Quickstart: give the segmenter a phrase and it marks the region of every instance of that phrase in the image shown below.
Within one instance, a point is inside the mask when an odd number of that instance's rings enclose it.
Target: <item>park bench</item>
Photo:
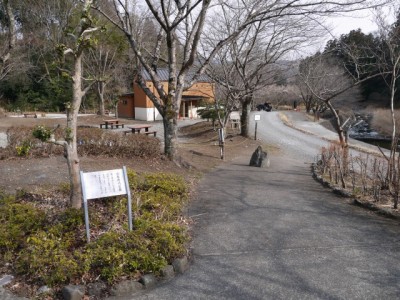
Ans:
[[[119,123],[119,120],[117,119],[114,119],[110,120],[102,120],[105,122],[100,124],[100,128],[102,128],[109,129],[107,128],[113,129],[114,127],[117,128],[124,128],[125,123]]]
[[[30,117],[37,118],[37,114],[35,113],[23,113],[24,117],[26,118]]]
[[[153,134],[151,135],[157,136],[157,131],[146,131],[141,134],[144,134],[148,135]],[[133,130],[132,129],[132,128],[128,130],[124,130],[123,132],[124,134],[131,133],[140,133],[140,132]]]
[[[144,133],[144,134],[149,135],[153,134],[155,138],[156,136],[157,131],[147,131],[145,132]]]
[[[106,129],[110,129],[108,128],[112,129],[116,128],[116,129],[120,128],[124,128],[124,125],[126,125],[122,123],[118,124],[102,123],[100,124],[100,128],[104,128],[103,127]]]

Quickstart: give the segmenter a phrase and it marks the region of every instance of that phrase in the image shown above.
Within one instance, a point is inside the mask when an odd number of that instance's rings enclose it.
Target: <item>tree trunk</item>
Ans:
[[[80,176],[80,169],[79,160],[77,152],[73,150],[72,144],[67,144],[65,147],[68,169],[70,176],[70,206],[74,208],[80,209],[82,205],[82,200],[81,193],[82,195]]]
[[[3,1],[5,17],[3,16],[6,23],[6,28],[8,25],[8,36],[6,35],[8,39],[8,46],[1,49],[0,56],[0,79],[4,78],[11,70],[8,66],[8,62],[11,57],[11,53],[13,52],[16,42],[17,38],[16,27],[16,22],[13,11],[11,7],[11,1],[6,0]],[[4,35],[2,38],[4,39]]]
[[[334,126],[337,132],[339,138],[339,142],[341,147],[343,151],[342,159],[342,163],[343,167],[341,171],[341,176],[345,176],[348,172],[348,163],[349,155],[348,140],[346,134],[347,134],[343,129],[339,114],[338,113],[330,102],[331,101],[326,101],[326,103],[335,117],[335,126]]]
[[[396,90],[395,88],[396,82],[396,68],[393,68],[392,73],[392,79],[390,87],[390,109],[391,113],[392,129],[391,143],[390,156],[388,170],[388,178],[390,185],[393,181],[393,176],[395,165],[395,161],[396,161],[395,157],[397,148],[396,127],[396,121],[394,107],[394,98]]]
[[[334,116],[335,120],[335,128],[337,132],[339,139],[340,144],[342,148],[346,148],[348,146],[346,142],[344,131],[342,127],[341,121],[339,115],[335,109],[330,102],[331,101],[327,101],[326,103]]]
[[[82,62],[83,52],[87,47],[87,42],[91,37],[91,33],[100,29],[92,27],[91,20],[89,16],[89,11],[93,0],[85,0],[83,4],[83,9],[80,22],[80,26],[76,31],[80,34],[76,38],[76,44],[71,48],[64,49],[64,55],[71,54],[73,57],[74,65],[71,74],[73,94],[73,97],[71,103],[66,104],[67,116],[67,126],[65,130],[65,144],[64,149],[67,162],[70,180],[70,206],[74,208],[82,208],[82,193],[80,173],[80,168],[77,147],[77,131],[78,115],[82,100],[82,98],[89,89],[91,85],[82,90]]]
[[[97,92],[99,104],[99,114],[102,116],[104,116],[105,112],[104,101],[104,92],[105,86],[104,82],[100,82],[102,81],[98,82],[97,83]]]
[[[116,102],[114,106],[115,118],[119,118],[118,111],[118,102]]]
[[[164,133],[164,152],[167,156],[169,159],[173,160],[176,156],[177,134],[177,126],[176,119],[163,117]]]
[[[246,97],[246,98],[242,103],[242,113],[240,118],[241,126],[241,135],[244,137],[248,137],[249,135],[249,117],[250,111],[251,97]]]
[[[78,115],[83,93],[81,89],[82,62],[82,56],[76,56],[74,65],[73,86],[73,100],[69,112],[67,109],[67,126],[65,136],[68,145],[66,151],[66,155],[70,180],[70,206],[74,208],[81,208],[82,204],[82,195],[80,175],[80,168],[77,147],[77,129]]]
[[[306,113],[309,113],[311,110],[311,104],[307,102],[306,101],[305,106]]]

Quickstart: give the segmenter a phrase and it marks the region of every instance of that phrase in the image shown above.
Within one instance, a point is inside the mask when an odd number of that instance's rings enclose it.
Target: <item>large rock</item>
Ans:
[[[145,288],[150,288],[156,285],[157,281],[157,278],[152,274],[145,274],[140,278],[139,282],[143,284]]]
[[[99,281],[99,282],[90,283],[87,285],[88,295],[92,297],[94,297],[94,299],[100,299],[107,289],[107,286],[105,282],[103,282]]]
[[[172,263],[173,268],[175,272],[179,274],[183,274],[186,270],[188,267],[188,260],[186,256],[183,256],[185,257],[175,259]]]
[[[175,274],[174,269],[172,265],[168,265],[164,267],[160,270],[160,272],[162,277],[166,280],[173,278]]]
[[[27,298],[19,297],[12,294],[6,290],[2,287],[0,287],[0,299],[3,300],[30,300]]]
[[[81,285],[68,285],[61,289],[62,296],[64,300],[79,300],[83,299],[85,292],[85,287]]]
[[[4,276],[0,278],[0,287],[1,287],[10,283],[14,278],[14,276],[10,275],[4,275]]]
[[[122,296],[132,295],[142,290],[143,290],[144,287],[140,282],[132,280],[127,280],[119,283],[114,286],[111,291],[111,295],[113,296],[124,297]]]
[[[250,160],[250,166],[261,167],[269,167],[270,162],[268,157],[267,152],[263,151],[262,147],[260,146],[259,145],[253,154]]]
[[[38,289],[36,293],[37,293],[37,295],[45,294],[47,293],[49,294],[53,292],[51,288],[46,285],[42,286]]]

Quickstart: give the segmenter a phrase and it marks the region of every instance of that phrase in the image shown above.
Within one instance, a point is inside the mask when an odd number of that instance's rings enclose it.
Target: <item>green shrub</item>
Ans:
[[[95,242],[88,245],[85,255],[86,259],[86,264],[90,266],[90,272],[94,274],[99,274],[101,278],[111,283],[123,275],[128,276],[134,276],[139,272],[153,272],[157,273],[160,269],[166,265],[166,260],[155,253],[151,252],[148,246],[152,244],[152,242],[143,237],[138,235],[136,231],[120,234],[122,233],[109,232],[104,234]]]
[[[67,208],[60,217],[60,221],[62,226],[63,226],[63,230],[68,231],[75,231],[77,230],[84,225],[85,220],[84,219],[84,214],[83,214],[81,209],[69,208]]]
[[[2,224],[0,227],[0,254],[9,256],[13,251],[20,249],[25,246],[27,237],[31,234],[42,228],[45,224],[46,217],[44,212],[27,203],[15,203],[14,198],[3,198],[0,202],[0,224]]]
[[[224,117],[226,112],[225,111],[223,107],[219,107],[218,109],[213,105],[208,105],[205,107],[197,110],[197,112],[203,120],[204,119],[211,119],[213,123],[217,120],[219,115],[222,119]]]
[[[40,125],[39,125],[35,127],[32,133],[34,137],[42,141],[43,142],[45,142],[49,140],[51,136],[51,132],[52,133],[50,129],[44,126]]]
[[[171,220],[177,217],[181,213],[182,203],[184,198],[178,197],[173,198],[163,193],[150,190],[149,192],[140,192],[140,207],[138,207],[139,211],[145,219],[150,219]]]
[[[55,229],[48,232],[40,231],[30,236],[27,240],[27,246],[20,253],[16,261],[16,269],[18,273],[34,276],[36,282],[52,286],[56,284],[68,282],[72,279],[81,276],[85,271],[85,270],[69,250],[74,243],[74,238],[72,234],[68,233],[60,235],[54,234]]]
[[[143,186],[142,189],[152,189],[158,192],[161,192],[171,197],[180,196],[186,196],[187,190],[187,184],[181,176],[173,174],[161,173],[155,174],[149,174],[145,175]]]
[[[69,195],[70,193],[70,183],[68,182],[64,182],[66,183],[62,183],[57,187],[57,191],[65,195]]]
[[[139,175],[137,173],[130,169],[128,169],[127,174],[128,179],[130,188],[133,190],[137,190],[139,187],[143,182],[143,181]]]
[[[59,215],[56,223],[50,226],[45,227],[45,231],[41,230],[29,236],[26,242],[26,246],[20,253],[16,261],[17,271],[21,274],[25,274],[34,275],[37,281],[43,284],[53,285],[66,282],[87,272],[85,265],[81,263],[80,258],[81,257],[79,247],[85,244],[82,235],[84,224],[84,218],[81,210],[72,208],[68,208]],[[73,249],[78,249],[75,251],[70,251]]]
[[[129,170],[128,175],[135,195],[140,199],[136,214],[133,231],[127,231],[127,198],[117,197],[99,199],[90,203],[90,228],[94,237],[91,243],[86,244],[83,210],[69,209],[52,211],[46,216],[44,212],[30,204],[16,202],[15,198],[0,194],[0,253],[5,261],[10,261],[16,272],[29,277],[32,283],[53,286],[63,283],[77,282],[83,278],[89,281],[99,277],[107,282],[112,283],[122,278],[135,278],[140,273],[150,273],[158,274],[161,268],[186,252],[186,245],[189,239],[185,228],[177,223],[184,202],[187,196],[187,190],[184,180],[178,176],[167,174],[149,175],[139,175]]]
[[[111,282],[122,275],[126,266],[126,253],[123,245],[124,239],[120,234],[113,232],[107,232],[94,242],[88,245],[85,254],[85,264],[88,265],[91,273],[100,275],[102,279]]]
[[[138,219],[135,223],[136,230],[140,235],[145,237],[151,241],[147,248],[155,254],[162,256],[170,262],[177,257],[181,256],[185,254],[186,250],[185,246],[189,239],[185,229],[178,225],[173,223],[167,222],[162,222],[158,220],[148,220]]]
[[[28,156],[31,148],[31,144],[29,140],[26,140],[21,143],[23,144],[15,147],[16,148],[17,156]]]
[[[140,216],[147,220],[156,219],[169,221],[177,218],[181,212],[182,206],[187,199],[188,191],[186,183],[182,177],[174,174],[159,173],[157,174],[146,174],[140,177],[138,175],[130,174],[130,181],[131,186],[135,186],[136,190],[133,194],[136,199],[133,204]]]

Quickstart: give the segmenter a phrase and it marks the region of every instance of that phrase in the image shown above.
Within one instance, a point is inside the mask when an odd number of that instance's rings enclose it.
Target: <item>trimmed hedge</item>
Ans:
[[[161,145],[158,139],[144,135],[134,134],[128,135],[124,135],[120,132],[105,131],[98,128],[78,128],[77,136],[78,152],[79,156],[97,156],[120,157],[126,158],[135,157],[155,158],[161,156]],[[51,155],[63,155],[64,151],[63,147],[58,145],[41,141],[33,136],[31,127],[12,127],[7,130],[8,144],[7,148],[0,148],[0,159],[5,159],[11,157],[45,157]],[[62,140],[63,133],[63,129],[59,128],[55,129],[55,140]]]

